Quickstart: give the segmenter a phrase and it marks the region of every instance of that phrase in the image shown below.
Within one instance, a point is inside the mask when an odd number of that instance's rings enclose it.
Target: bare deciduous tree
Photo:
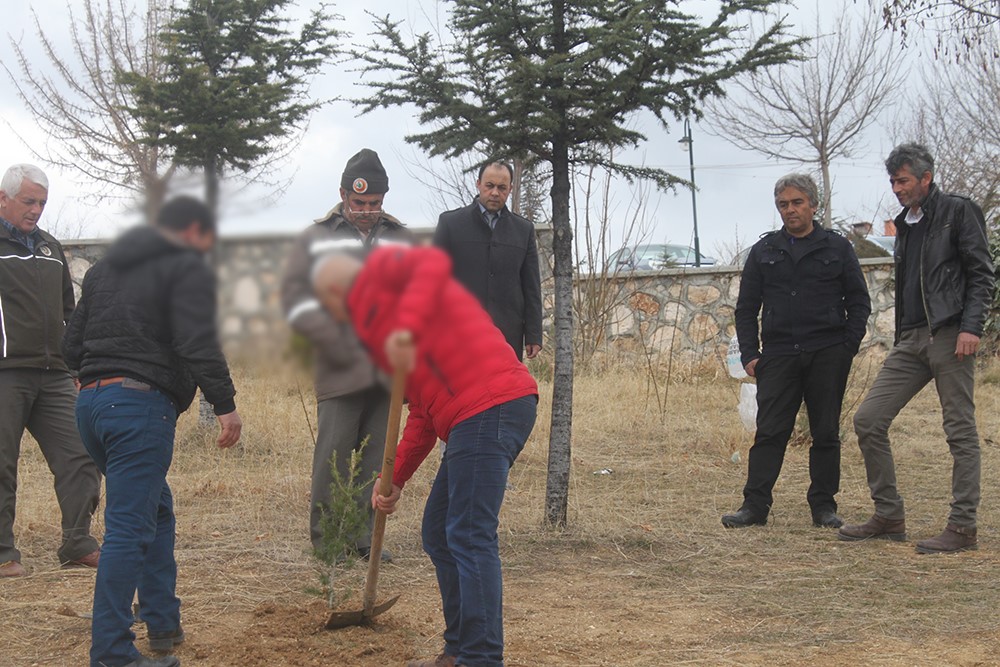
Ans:
[[[122,71],[133,71],[155,79],[163,70],[161,49],[155,37],[169,19],[173,4],[171,0],[150,0],[144,12],[136,9],[127,0],[83,0],[79,4],[67,5],[70,27],[71,54],[60,53],[53,38],[45,30],[45,24],[35,11],[33,38],[40,44],[53,73],[49,75],[40,72],[17,39],[10,37],[17,63],[16,72],[6,64],[2,65],[19,96],[39,126],[53,140],[42,146],[27,146],[39,160],[82,173],[103,185],[100,196],[120,195],[122,187],[142,205],[148,216],[158,210],[175,167],[169,153],[144,141],[144,131],[129,113],[136,101],[117,75]],[[83,10],[81,14],[73,14],[73,5]]]
[[[922,73],[921,105],[912,118],[907,129],[908,135],[899,140],[918,140],[930,147],[935,157],[935,180],[943,189],[971,196],[983,209],[987,219],[995,226],[1000,225],[1000,172],[995,159],[1000,152],[1000,118],[996,111],[1000,104],[1000,73],[993,56],[1000,38],[993,37],[980,47],[970,51],[969,56],[958,61],[937,61],[926,66]]]
[[[955,55],[959,60],[963,54],[971,54],[992,40],[993,58],[1000,57],[995,40],[990,39],[995,33],[995,29],[1000,23],[1000,0],[869,0],[869,4],[881,13],[886,28],[898,33],[903,44],[907,43],[912,32],[919,36],[929,29],[936,28],[937,38],[934,50],[935,55]]]
[[[831,32],[821,33],[817,27],[815,36],[801,48],[801,61],[742,75],[733,82],[725,99],[711,101],[705,119],[710,130],[740,148],[761,153],[767,156],[816,166],[821,175],[823,226],[830,228],[832,191],[830,165],[835,159],[849,157],[862,140],[863,131],[875,121],[879,113],[895,96],[905,79],[900,73],[904,53],[879,38],[882,32],[874,16],[858,20],[842,12]]]
[[[574,225],[574,253],[577,264],[577,276],[574,281],[573,310],[576,323],[574,334],[575,359],[586,367],[598,352],[607,347],[609,331],[614,323],[618,308],[626,302],[631,293],[617,277],[623,267],[610,261],[613,253],[621,247],[648,241],[650,233],[649,214],[647,216],[648,184],[640,182],[631,185],[621,213],[622,202],[615,201],[612,185],[614,176],[607,170],[591,165],[574,171],[572,205]],[[615,223],[616,219],[621,221],[621,230]]]

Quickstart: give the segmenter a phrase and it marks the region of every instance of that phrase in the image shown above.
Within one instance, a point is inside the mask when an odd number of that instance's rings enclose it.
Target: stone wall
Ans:
[[[724,355],[730,339],[735,332],[734,313],[739,287],[740,267],[723,267],[682,268],[630,273],[607,278],[616,287],[604,290],[607,316],[606,335],[609,346],[670,355],[682,363],[695,363],[709,356]],[[891,258],[860,260],[872,299],[873,310],[863,347],[891,347],[893,334],[894,314]],[[577,280],[577,290],[588,290],[589,276]],[[602,308],[595,308],[593,312],[600,314]]]
[[[734,330],[733,316],[739,284],[738,267],[703,267],[625,274],[605,279],[613,283],[605,293],[607,315],[599,326],[606,327],[606,341],[613,346],[673,354],[681,361],[694,361],[723,351]],[[262,342],[273,347],[287,341],[288,331],[280,306],[280,280],[294,234],[225,236],[218,243],[220,331],[229,349],[238,349]],[[893,296],[891,280],[891,258],[861,260],[873,301],[873,312],[864,346],[891,346],[893,326]],[[64,242],[77,294],[85,272],[107,250],[108,240]],[[552,282],[548,262],[542,262],[546,330],[551,332]],[[551,229],[539,228],[539,246],[543,256],[550,256]],[[428,242],[433,230],[414,230],[421,242]],[[582,291],[593,278],[582,277],[577,280],[577,289]]]

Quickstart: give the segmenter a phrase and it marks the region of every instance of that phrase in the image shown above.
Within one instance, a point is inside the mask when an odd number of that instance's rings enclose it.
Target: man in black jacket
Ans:
[[[811,176],[792,173],[778,180],[774,190],[775,202],[783,223],[782,229],[764,235],[751,250],[743,270],[735,315],[741,358],[748,375],[757,378],[757,429],[749,458],[743,505],[737,512],[722,516],[723,525],[730,528],[765,525],[773,501],[772,490],[781,468],[787,444],[803,399],[807,408],[812,443],[809,454],[810,485],[807,497],[815,527],[839,528],[843,523],[836,513],[840,476],[840,414],[849,371],[864,335],[872,307],[866,283],[853,247],[845,238],[814,223],[818,202],[818,189]],[[758,340],[758,315],[763,309]]]
[[[455,278],[478,298],[519,358],[534,358],[542,348],[542,307],[539,264],[534,225],[526,219],[511,212],[506,206],[513,178],[513,169],[508,163],[492,162],[481,167],[476,183],[479,196],[468,206],[441,214],[434,236],[434,244],[444,250],[451,258]]]
[[[77,422],[85,447],[106,476],[105,540],[95,586],[92,629],[91,666],[175,667],[180,662],[172,656],[156,659],[142,657],[134,645],[131,604],[137,587],[142,619],[147,625],[150,648],[166,652],[185,639],[180,622],[180,602],[176,595],[175,526],[172,495],[165,478],[171,462],[177,415],[189,407],[199,386],[220,421],[219,447],[231,447],[239,440],[242,424],[234,402],[235,391],[216,332],[215,279],[203,256],[215,243],[215,218],[203,203],[187,197],[178,197],[163,206],[154,226],[142,226],[126,232],[85,276],[80,304],[72,316],[62,345],[69,367],[79,370],[81,389],[77,403]]]
[[[980,448],[975,418],[974,389],[975,356],[994,294],[994,274],[982,210],[968,198],[942,193],[933,181],[933,158],[923,145],[901,144],[891,152],[885,163],[893,190],[903,208],[895,221],[898,236],[895,246],[895,342],[872,387],[854,417],[854,424],[863,456],[875,511],[867,523],[842,527],[837,537],[848,542],[877,538],[901,541],[906,539],[904,504],[897,490],[888,430],[897,413],[932,379],[942,407],[944,432],[953,460],[951,512],[945,530],[938,536],[917,542],[917,553],[955,552],[977,548],[976,514],[980,498]]]
[[[76,390],[59,348],[64,326],[74,307],[73,287],[66,258],[58,241],[37,226],[47,201],[48,181],[43,171],[31,165],[19,164],[8,169],[0,183],[0,579],[27,574],[13,540],[18,462],[23,431],[27,428],[37,442],[55,479],[55,489],[62,517],[62,540],[57,554],[62,564],[97,567],[100,551],[90,532],[91,518],[99,503],[100,473],[82,445],[73,418]]]

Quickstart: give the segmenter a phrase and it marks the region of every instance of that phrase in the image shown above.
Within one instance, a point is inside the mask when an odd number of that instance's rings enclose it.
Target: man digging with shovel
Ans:
[[[376,364],[387,371],[401,367],[409,373],[404,391],[409,403],[409,416],[396,454],[391,495],[385,496],[373,491],[373,506],[386,513],[393,513],[404,485],[440,438],[448,444],[425,508],[422,527],[422,542],[436,569],[446,625],[443,652],[433,660],[409,662],[410,667],[498,667],[503,665],[502,579],[497,536],[498,517],[510,468],[534,427],[538,386],[476,299],[451,276],[451,262],[442,251],[432,248],[386,247],[373,252],[364,265],[349,256],[334,255],[319,263],[314,272],[314,284],[321,302],[338,321],[350,321]]]

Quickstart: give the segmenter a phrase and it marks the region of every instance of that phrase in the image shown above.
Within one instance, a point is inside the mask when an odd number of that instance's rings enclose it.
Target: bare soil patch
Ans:
[[[542,412],[531,441],[514,468],[501,522],[501,545],[505,568],[507,664],[513,667],[617,665],[878,665],[1000,665],[997,486],[1000,470],[1000,388],[983,383],[977,396],[984,462],[979,551],[953,556],[919,556],[909,543],[848,544],[811,525],[805,494],[808,481],[806,448],[791,447],[778,485],[772,523],[764,528],[727,532],[718,517],[739,505],[746,464],[729,460],[735,450],[744,458],[751,439],[736,417],[737,382],[697,373],[669,387],[660,410],[641,372],[620,371],[581,377],[577,383],[570,527],[557,533],[542,529],[550,387],[543,387]],[[319,585],[308,550],[307,527],[311,438],[292,376],[245,372],[238,379],[247,437],[238,451],[220,452],[185,417],[170,478],[177,504],[179,584],[187,642],[176,651],[184,665],[259,667],[275,665],[397,665],[439,652],[442,621],[433,570],[419,546],[419,519],[435,465],[429,460],[408,486],[401,511],[390,519],[385,540],[396,561],[381,569],[380,599],[402,592],[401,601],[369,627],[322,631],[329,609],[311,590]],[[50,476],[34,442],[25,439],[21,461],[17,537],[30,577],[0,582],[0,666],[87,665],[89,620],[72,615],[89,612],[94,575],[86,570],[59,570],[54,555],[60,529]],[[924,391],[894,426],[900,487],[906,498],[911,541],[938,533],[947,517],[951,467],[934,391]],[[841,512],[849,521],[863,520],[871,512],[861,456],[845,422]],[[339,585],[346,595],[362,588],[365,566],[360,564],[340,574]],[[863,380],[856,380],[847,404],[864,390]],[[145,629],[136,625],[139,649],[146,650]]]

